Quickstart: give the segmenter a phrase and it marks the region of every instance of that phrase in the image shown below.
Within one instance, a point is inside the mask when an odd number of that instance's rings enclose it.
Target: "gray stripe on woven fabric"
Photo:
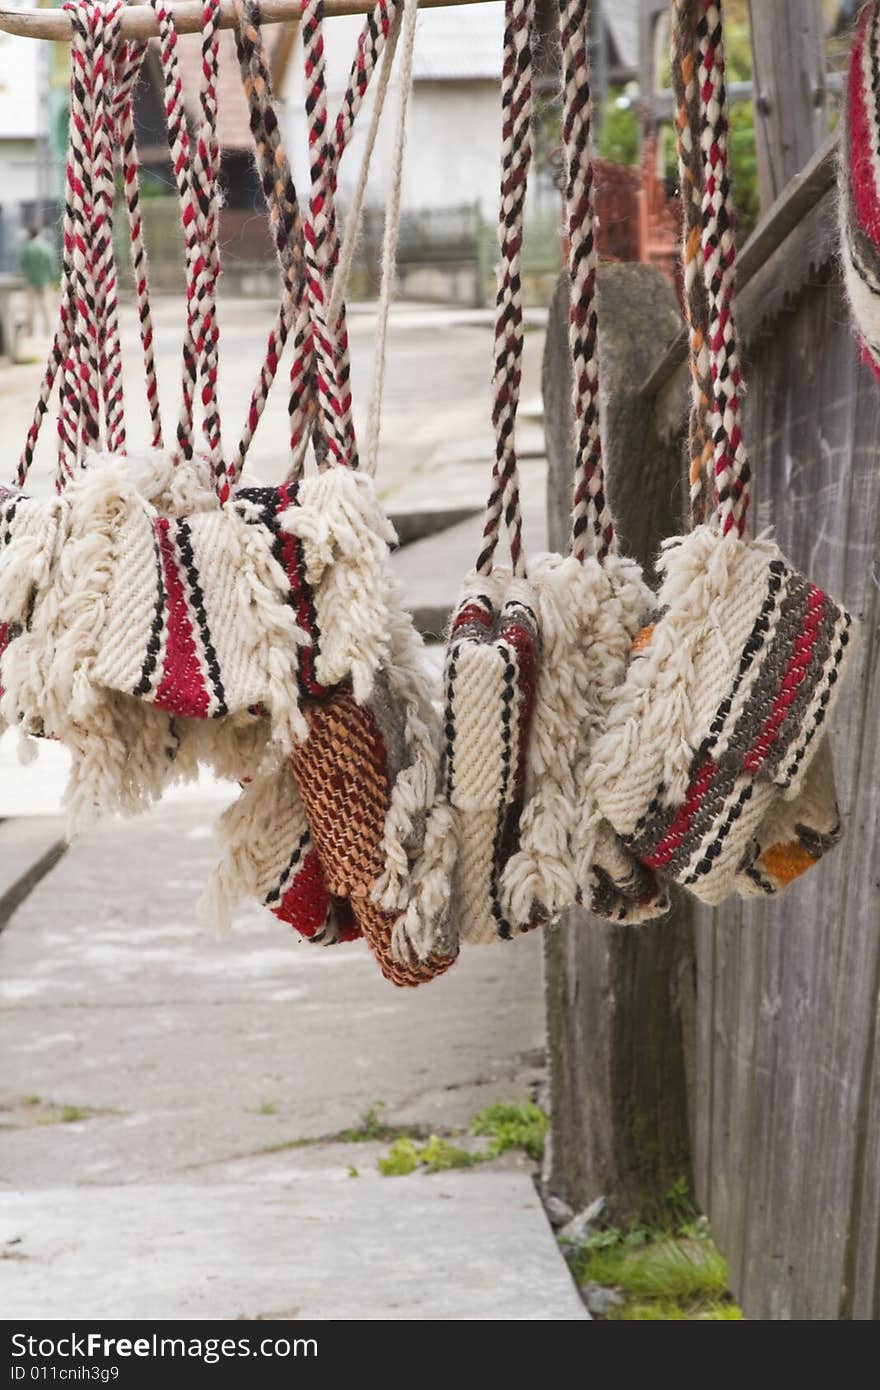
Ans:
[[[810,592],[809,582],[797,573],[789,572],[777,623],[771,640],[763,654],[757,653],[760,667],[752,686],[750,699],[741,712],[720,761],[739,770],[770,715],[782,684],[807,612]]]
[[[717,833],[709,838],[703,847],[701,855],[693,871],[680,879],[683,885],[688,886],[700,881],[706,882],[712,871],[705,873],[698,872],[699,865],[705,860],[710,848],[715,844],[723,844],[733,827],[737,822],[743,809],[754,793],[755,781],[749,778],[743,785],[735,802],[729,808],[724,819],[720,824]]]
[[[799,742],[803,735],[805,717],[820,685],[827,681],[828,663],[831,657],[835,627],[841,611],[827,596],[823,596],[822,615],[806,670],[791,705],[776,734],[771,749],[760,770],[760,775],[772,779],[784,759],[789,757],[792,746]]]
[[[806,597],[798,591],[802,586],[801,577],[786,569],[768,616],[781,609],[774,635],[762,659],[761,648],[756,651],[743,669],[741,664],[730,693],[735,692],[755,662],[761,663],[753,688],[764,696],[758,703],[750,699],[738,717],[728,745],[719,762],[719,768],[707,787],[682,841],[663,871],[674,876],[692,860],[702,840],[714,838],[714,820],[730,795],[746,754],[763,726],[774,697],[765,689],[764,673],[765,663],[775,652],[774,661],[778,664],[781,654],[792,651],[798,630],[797,615],[806,608]],[[647,821],[633,847],[641,859],[653,854],[668,834],[680,809],[680,805],[662,809]],[[718,733],[692,762],[689,778],[690,787],[724,730],[723,723]],[[770,594],[770,579],[761,608],[762,614]],[[747,639],[752,640],[760,614]],[[723,701],[712,723],[718,720]]]
[[[810,722],[809,727],[804,730],[795,747],[788,750],[791,760],[782,778],[777,778],[777,785],[784,789],[789,785],[802,759],[803,752],[817,732],[824,718],[819,718],[819,711],[827,708],[827,699],[817,710]],[[851,621],[843,610],[839,610],[839,623],[836,626],[836,639],[827,664],[829,675],[831,670],[840,670],[848,642],[852,640]],[[832,686],[828,686],[829,700]]]

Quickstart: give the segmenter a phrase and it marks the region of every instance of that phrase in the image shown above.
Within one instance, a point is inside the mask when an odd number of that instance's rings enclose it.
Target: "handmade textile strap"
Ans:
[[[146,50],[145,45],[124,43],[118,47],[115,57],[115,83],[113,91],[113,127],[109,129],[116,131],[121,157],[123,189],[129,226],[131,254],[144,363],[148,407],[154,448],[162,444],[146,256],[140,207],[139,173],[133,114],[134,90]],[[72,330],[76,321],[76,303],[72,288],[73,214],[71,174],[74,166],[72,157],[66,185],[63,255],[62,290],[58,324],[40,387],[37,403],[18,467],[17,486],[24,487],[33,460],[41,427],[57,379],[70,350]],[[123,447],[121,364],[117,332],[107,336],[99,322],[99,333],[108,344],[105,359],[105,380],[115,383],[115,438],[108,441],[111,447]],[[91,71],[92,57],[84,65],[74,57],[74,48],[84,38],[81,30],[73,36],[71,82],[71,138],[79,142],[82,123],[81,103],[86,90],[83,75]],[[70,445],[62,450],[58,484],[62,487],[75,461],[76,451],[72,437]],[[65,441],[76,413],[75,394],[64,399]],[[115,283],[115,264],[111,258],[110,267]]]
[[[334,138],[328,141],[324,174],[329,204],[326,232],[326,272],[328,279],[334,278],[340,253],[335,205],[339,162],[351,135],[354,120],[373,72],[386,45],[391,45],[392,53],[387,55],[376,103],[383,103],[390,75],[391,59],[399,30],[400,0],[380,0],[362,30],[345,97],[337,116]],[[292,366],[290,410],[292,446],[295,458],[301,457],[303,438],[313,417],[319,366],[319,352],[313,324],[306,319],[307,306],[303,306],[297,322],[297,346],[302,338],[301,362]],[[337,315],[326,314],[328,325],[333,329],[336,378],[350,467],[358,467],[358,456],[351,413],[350,358],[344,304],[340,297]],[[306,50],[307,84],[310,66],[316,80],[322,72],[319,56],[323,4],[307,7],[312,10],[309,23],[303,22],[303,43]],[[372,143],[368,142],[358,195],[362,200]],[[354,205],[349,216],[357,226],[358,210]]]
[[[593,527],[596,557],[601,561],[617,550],[614,524],[607,498],[601,447],[596,292],[597,252],[595,234],[594,183],[591,136],[591,96],[588,45],[589,0],[560,0],[560,37],[563,67],[563,116],[562,131],[566,170],[565,210],[569,252],[568,265],[571,287],[570,327],[576,439],[571,553],[583,563],[586,556],[588,528]]]
[[[743,536],[749,503],[751,470],[741,432],[741,404],[743,389],[733,310],[735,275],[735,221],[729,163],[729,127],[723,44],[722,11],[720,0],[702,0],[695,31],[702,167],[702,249],[704,281],[708,300],[709,359],[713,388],[712,417],[713,422],[715,491],[719,523],[724,534],[734,529]]]
[[[229,498],[231,483],[222,456],[217,380],[218,329],[216,314],[216,288],[219,259],[217,250],[216,181],[218,157],[216,151],[216,95],[212,90],[216,69],[216,53],[218,44],[219,0],[206,0],[203,9],[203,57],[200,90],[202,117],[193,158],[185,113],[177,52],[177,35],[171,11],[162,0],[151,0],[158,20],[168,139],[175,181],[180,203],[187,272],[187,319],[183,351],[182,397],[176,435],[182,456],[189,461],[194,455],[194,407],[198,378],[201,372],[204,421],[216,490],[222,503]]]
[[[671,77],[677,105],[675,121],[682,223],[682,259],[684,286],[684,305],[689,334],[692,393],[688,435],[689,465],[689,517],[691,529],[706,520],[713,509],[711,476],[713,456],[711,413],[713,391],[709,355],[709,324],[708,301],[703,277],[701,244],[703,175],[700,141],[699,97],[697,87],[696,30],[702,0],[673,0],[671,35]]]
[[[237,455],[237,467],[242,466],[277,372],[278,364],[289,335],[294,332],[295,354],[291,372],[290,420],[293,461],[290,477],[300,473],[312,422],[314,345],[307,299],[302,220],[273,102],[269,61],[261,32],[259,7],[254,0],[237,0],[239,60],[248,103],[259,171],[283,278],[283,296],[248,412]],[[363,27],[328,151],[328,164],[333,169],[334,190],[339,166],[372,75],[384,53],[383,68],[371,118],[358,187],[354,197],[342,249],[334,245],[331,267],[333,277],[327,320],[338,325],[343,309],[342,299],[353,257],[354,245],[378,123],[384,103],[399,27],[400,11],[386,0],[380,1]],[[340,335],[336,371],[348,391],[347,337]]]
[[[305,103],[308,131],[310,182],[309,215],[305,226],[306,282],[315,355],[316,415],[315,427],[316,450],[319,466],[323,466],[329,452],[335,465],[351,462],[349,426],[351,406],[350,394],[341,393],[337,376],[337,344],[344,325],[328,323],[327,300],[332,269],[335,222],[333,207],[334,186],[329,149],[325,53],[323,39],[324,0],[303,0],[301,30],[304,55],[306,92]]]
[[[533,109],[532,72],[532,37],[535,11],[534,0],[506,0],[501,92],[502,102],[502,171],[498,230],[500,251],[496,304],[492,415],[496,441],[491,490],[486,510],[481,551],[476,562],[476,573],[486,576],[491,573],[503,514],[508,529],[513,573],[525,577],[526,562],[522,544],[522,520],[515,434],[521,384],[524,341],[521,268],[525,197],[532,151],[531,124]]]
[[[99,301],[95,283],[106,275],[107,248],[112,256],[112,235],[103,236],[108,215],[112,213],[112,193],[108,208],[106,192],[106,105],[110,102],[114,50],[121,20],[121,3],[107,7],[83,0],[66,5],[72,21],[69,153],[65,204],[63,266],[69,328],[69,344],[63,361],[59,429],[59,487],[73,471],[86,449],[100,447],[101,427],[102,365],[106,382],[107,359],[103,333],[99,331],[99,314],[106,305],[104,294]]]
[[[117,85],[115,97],[116,120],[121,156],[123,193],[129,226],[130,252],[144,366],[147,404],[150,418],[152,448],[161,448],[163,443],[154,349],[154,336],[148,282],[147,258],[140,204],[139,166],[134,119],[134,91],[146,51],[146,44],[124,43],[117,57]]]

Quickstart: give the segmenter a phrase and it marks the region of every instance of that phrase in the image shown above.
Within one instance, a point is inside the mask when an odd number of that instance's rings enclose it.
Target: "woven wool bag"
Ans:
[[[389,529],[369,477],[346,466],[335,425],[344,415],[324,357],[316,374],[324,392],[312,421],[324,456],[339,465],[271,489],[235,485],[234,472],[223,463],[216,398],[217,329],[213,298],[219,266],[215,187],[217,151],[209,120],[216,120],[216,90],[201,92],[207,126],[192,150],[183,113],[173,20],[158,2],[171,148],[182,206],[189,287],[183,399],[176,452],[136,460],[118,453],[103,459],[83,446],[98,443],[98,425],[79,440],[77,458],[62,472],[63,494],[49,506],[14,495],[4,507],[0,593],[4,652],[2,669],[3,715],[27,729],[60,737],[74,752],[69,798],[74,821],[103,810],[140,810],[175,776],[191,774],[201,761],[240,781],[270,773],[310,730],[301,705],[345,686],[359,704],[369,700],[380,674],[396,705],[405,755],[397,759],[386,799],[382,844],[383,900],[392,911],[405,892],[410,851],[418,836],[420,811],[434,796],[436,722],[418,640],[394,592],[388,564]],[[85,309],[95,305],[88,208],[80,209],[83,153],[73,141],[92,128],[93,113],[72,121],[70,271],[93,279],[64,298],[69,319],[83,328],[77,348],[86,364],[101,331],[85,320]],[[300,303],[307,284],[306,263],[321,254],[317,239],[305,257],[293,223],[277,222],[276,235],[297,272],[291,277]],[[216,5],[206,9],[202,72],[207,89],[215,77]],[[95,54],[75,46],[74,95],[101,91],[89,76]],[[199,374],[209,454],[200,459],[192,441],[192,414]],[[371,36],[388,31],[388,6],[379,5]],[[279,172],[285,201],[296,211],[293,187]],[[360,50],[357,95],[366,88],[365,55]],[[352,105],[343,114],[344,144],[351,135]],[[80,404],[76,389],[62,397],[63,409]],[[308,293],[324,292],[313,272]]]
[[[481,552],[473,574],[466,581],[450,625],[445,674],[445,785],[431,818],[413,900],[399,931],[419,951],[426,925],[445,915],[457,915],[464,942],[489,943],[537,926],[579,901],[620,920],[636,920],[665,911],[667,901],[654,876],[626,853],[597,815],[589,837],[578,819],[583,763],[605,717],[608,694],[622,678],[633,637],[642,625],[651,599],[635,565],[616,556],[613,522],[605,499],[599,428],[594,226],[585,4],[563,4],[560,23],[564,61],[563,130],[569,169],[566,196],[572,292],[571,328],[578,444],[574,470],[574,515],[570,556],[543,556],[527,571],[523,548],[515,435],[523,349],[520,268],[524,201],[530,153],[532,5],[513,1],[507,5],[502,85],[502,188],[499,227],[500,249],[493,384],[496,455]],[[503,515],[510,535],[511,569],[496,568],[493,562]],[[596,555],[586,555],[590,526],[596,539]]]
[[[712,384],[709,354],[709,304],[702,269],[701,235],[703,182],[696,55],[700,7],[691,0],[675,0],[671,33],[671,74],[677,102],[677,142],[682,210],[682,257],[685,291],[685,308],[689,331],[692,392],[689,432],[691,530],[705,520],[712,510],[713,434],[711,416]],[[824,733],[800,791],[790,800],[780,795],[772,800],[769,811],[754,833],[748,864],[733,880],[734,890],[744,897],[775,893],[810,867],[839,840],[842,833],[828,733]]]
[[[733,314],[734,218],[731,204],[721,8],[714,0],[692,0],[692,6],[676,4],[676,29],[692,36],[691,63],[684,75],[698,101],[701,210],[700,252],[708,315],[706,333],[710,377],[715,511],[710,521],[665,544],[655,621],[637,638],[626,678],[616,697],[607,731],[596,747],[590,773],[600,808],[627,846],[648,867],[678,881],[707,903],[717,904],[736,888],[767,893],[784,886],[813,862],[827,841],[835,838],[836,804],[821,810],[815,804],[828,793],[821,738],[836,697],[851,644],[852,619],[843,609],[790,567],[773,541],[744,538],[750,490],[750,467],[740,427],[741,379]],[[703,379],[698,341],[694,355],[697,388]],[[796,807],[808,818],[803,834]],[[679,122],[680,134],[691,127],[686,117]]]
[[[301,933],[324,942],[364,934],[385,976],[398,985],[417,985],[449,967],[457,953],[457,941],[445,935],[425,961],[397,960],[390,947],[394,923],[407,898],[410,867],[435,787],[437,726],[421,644],[395,590],[389,566],[389,544],[395,536],[381,510],[371,481],[377,454],[383,350],[379,352],[367,467],[359,471],[351,413],[339,248],[334,207],[337,155],[348,138],[369,77],[388,41],[374,121],[378,116],[400,28],[401,9],[392,18],[384,2],[364,27],[335,129],[336,153],[328,153],[323,134],[327,126],[321,5],[304,5],[302,36],[306,68],[312,192],[304,236],[309,326],[301,339],[313,365],[292,372],[292,441],[296,447],[300,428],[315,430],[319,473],[299,483],[299,505],[287,524],[302,548],[304,579],[313,594],[322,641],[314,643],[316,685],[303,707],[308,734],[292,748],[290,766],[271,773],[264,804],[251,783],[220,824],[224,858],[214,884],[215,901],[255,893],[282,917],[288,900],[311,905],[306,915],[286,914]],[[239,5],[239,53],[271,218],[280,228],[299,214],[279,133],[257,6]],[[397,167],[387,219],[379,339],[384,337],[392,279],[401,169]],[[417,7],[409,2],[405,13],[402,93],[395,162],[401,161]],[[276,238],[286,285],[275,340],[301,319],[288,259],[289,237]],[[360,513],[349,506],[347,534],[339,528],[340,477],[356,480]],[[263,833],[267,805],[282,817],[293,796],[299,814]],[[316,870],[319,866],[328,916],[322,924],[313,893]],[[315,392],[311,420],[303,399],[303,382]],[[284,900],[278,903],[279,874],[286,874]],[[345,242],[356,232],[357,212],[353,211]],[[360,554],[370,563],[356,570],[350,562]],[[269,385],[278,364],[266,361]],[[304,832],[312,849],[304,854]]]
[[[864,359],[880,381],[880,152],[880,112],[876,74],[880,60],[880,4],[875,0],[863,7],[851,52],[847,81],[845,114],[841,122],[839,153],[839,192],[840,242],[844,281]]]

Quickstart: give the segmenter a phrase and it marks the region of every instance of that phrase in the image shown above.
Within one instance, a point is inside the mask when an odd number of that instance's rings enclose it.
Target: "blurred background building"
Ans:
[[[419,18],[405,170],[398,287],[402,296],[474,305],[490,303],[493,295],[499,150],[499,85],[504,4],[494,3],[426,11]],[[675,280],[677,259],[674,143],[667,80],[666,0],[593,0],[592,41],[600,253],[606,259],[650,261]],[[0,36],[0,271],[14,274],[24,226],[37,219],[58,236],[66,136],[67,47]],[[226,192],[223,225],[227,292],[276,293],[277,278],[251,153],[247,115],[231,32],[223,33],[219,120]],[[561,262],[559,116],[555,2],[539,0],[538,99],[524,257],[524,286],[531,303],[547,303]],[[155,288],[176,289],[180,283],[180,237],[163,124],[159,56],[148,54],[135,110],[144,170],[144,209]],[[728,56],[733,104],[731,136],[743,236],[750,230],[758,205],[747,0],[727,0]],[[266,27],[286,138],[301,197],[308,189],[303,81],[297,25]],[[394,75],[373,159],[360,244],[350,293],[373,295],[399,91]],[[361,18],[333,19],[326,24],[327,74],[331,111],[342,95]],[[825,0],[828,64],[832,77],[845,60],[847,30],[855,15],[856,0]],[[343,219],[357,178],[372,96],[368,100],[340,172],[339,197]],[[190,118],[196,115],[199,43],[196,36],[183,36],[179,48]],[[126,265],[125,230],[120,221],[120,260]]]

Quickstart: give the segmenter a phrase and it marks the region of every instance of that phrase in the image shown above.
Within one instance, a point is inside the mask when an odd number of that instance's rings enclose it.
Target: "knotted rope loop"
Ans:
[[[735,213],[732,197],[729,158],[729,127],[724,55],[721,0],[701,0],[701,12],[695,29],[702,166],[702,247],[703,273],[708,303],[709,360],[713,387],[712,413],[715,489],[718,522],[724,535],[733,530],[743,535],[750,498],[751,467],[742,438],[741,423],[742,380],[733,306],[735,278]]]
[[[521,385],[524,342],[521,267],[525,197],[532,150],[531,123],[533,112],[532,73],[532,37],[535,19],[534,0],[506,0],[501,94],[502,102],[502,167],[498,230],[500,251],[496,300],[492,416],[495,435],[495,454],[491,490],[486,509],[482,547],[475,568],[480,575],[491,574],[503,515],[508,530],[513,573],[525,578],[526,562],[522,542],[522,519],[515,435]]]

